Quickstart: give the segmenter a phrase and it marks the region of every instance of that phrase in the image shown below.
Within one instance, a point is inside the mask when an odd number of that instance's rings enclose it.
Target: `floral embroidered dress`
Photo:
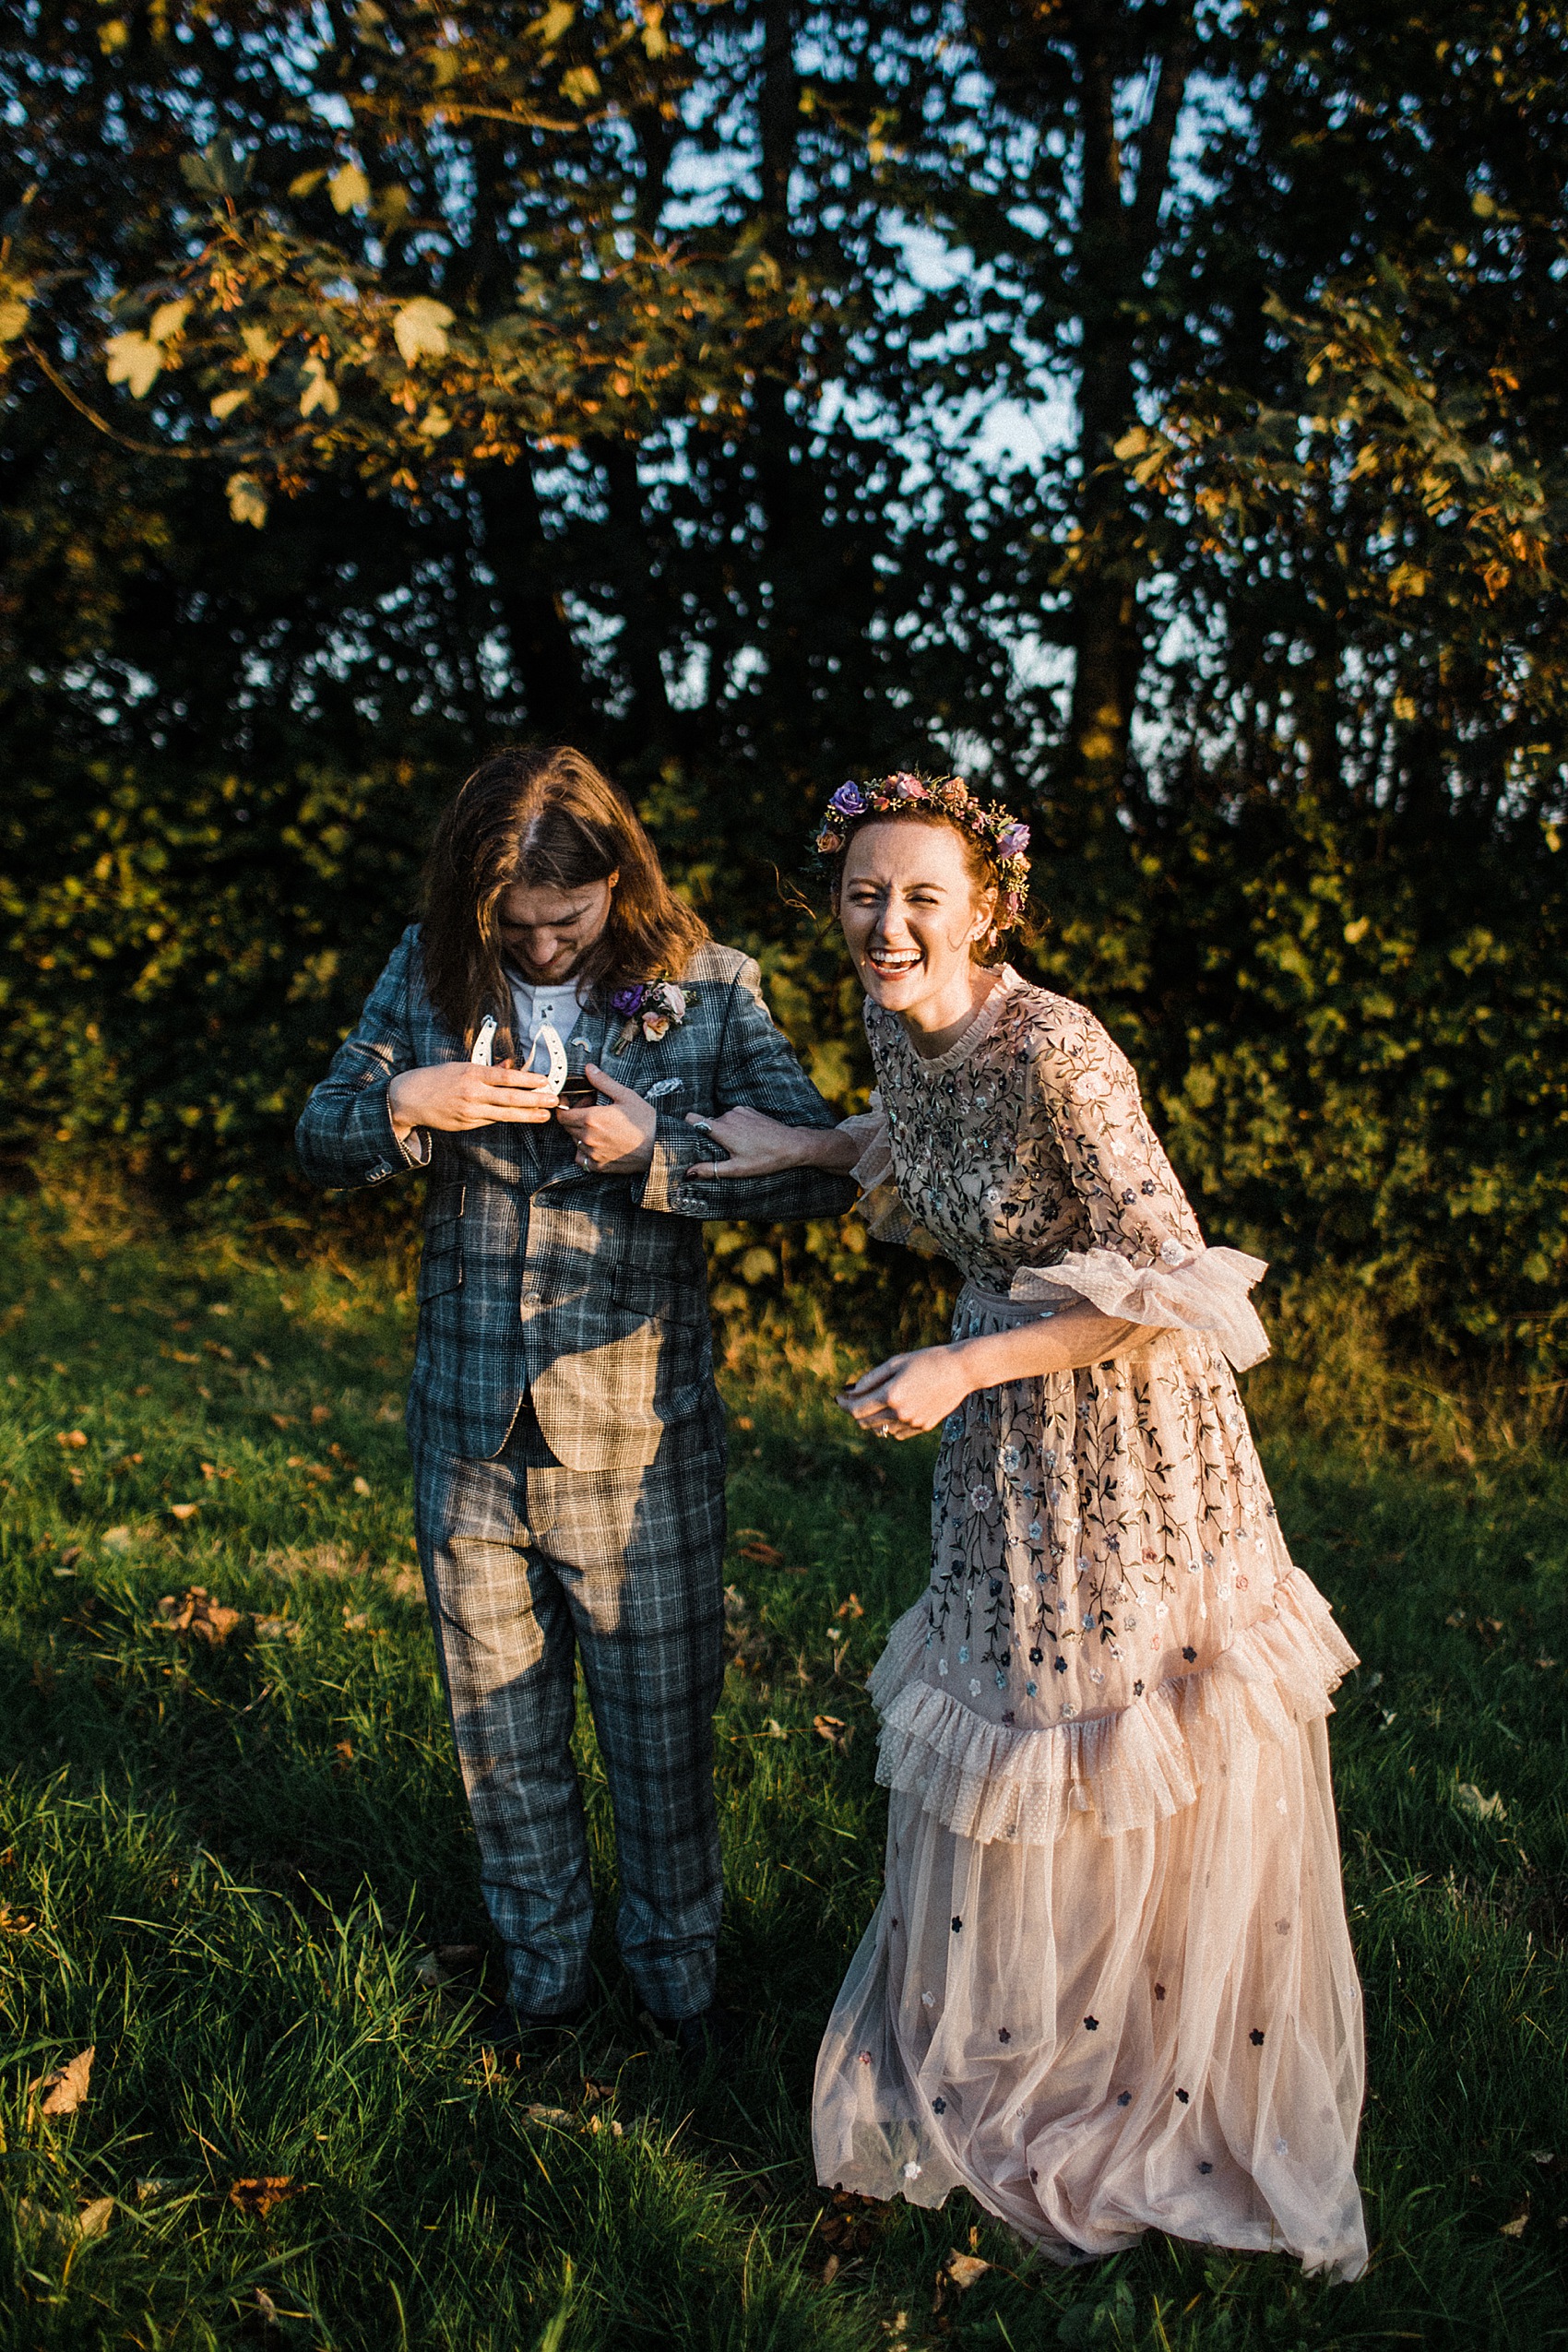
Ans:
[[[1063,2262],[1124,2249],[1146,2227],[1233,2249],[1289,2249],[1311,2269],[1357,2275],[1367,2250],[1353,2160],[1363,2080],[1360,1993],[1346,1925],[1324,1718],[1354,1655],[1285,1547],[1231,1373],[1267,1353],[1247,1291],[1265,1268],[1233,1250],[1206,1248],[1121,1052],[1091,1014],[1006,969],[969,1029],[944,1055],[922,1062],[896,1017],[866,1006],[879,1090],[858,1173],[873,1232],[933,1243],[966,1273],[954,1335],[1004,1329],[1083,1298],[1146,1333],[1142,1345],[1092,1368],[973,1392],[944,1425],[933,1491],[932,1585],[897,1626],[871,1681],[881,1722],[879,1777],[891,1788],[885,1893],[845,1981],[818,2059],[813,2131],[822,2182],[934,2207],[956,2184]]]

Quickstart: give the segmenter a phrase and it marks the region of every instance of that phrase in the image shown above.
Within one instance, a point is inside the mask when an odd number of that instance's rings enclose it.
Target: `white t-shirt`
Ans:
[[[586,988],[577,980],[570,978],[557,984],[530,985],[508,971],[507,978],[513,1002],[518,1063],[527,1067],[529,1044],[547,1021],[564,1042],[570,1034],[586,997]]]

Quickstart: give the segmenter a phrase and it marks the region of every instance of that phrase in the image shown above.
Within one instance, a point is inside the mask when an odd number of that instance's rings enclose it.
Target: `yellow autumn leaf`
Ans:
[[[419,424],[418,431],[422,436],[432,441],[441,438],[452,429],[452,419],[438,406],[433,406]]]
[[[332,174],[327,181],[328,193],[335,210],[341,215],[366,207],[370,202],[371,189],[369,180],[362,169],[356,163],[346,163]]]
[[[31,2088],[41,2094],[40,2113],[51,2117],[67,2116],[76,2112],[86,2101],[95,2054],[95,2046],[89,2046],[63,2066],[43,2076]]]
[[[570,102],[580,107],[587,107],[600,95],[601,87],[598,75],[590,65],[573,67],[561,77],[560,92]]]
[[[265,328],[255,325],[247,325],[242,328],[242,341],[248,356],[259,365],[265,366],[270,363],[279,348],[278,341]]]
[[[552,46],[561,40],[573,23],[576,11],[571,0],[554,0],[529,30],[525,37],[537,40],[545,46]]]
[[[243,386],[225,391],[214,397],[209,403],[209,410],[212,416],[220,420],[225,419],[233,413],[249,397],[248,387]]]
[[[237,523],[250,524],[258,529],[265,525],[267,516],[267,502],[260,484],[247,475],[237,473],[230,478],[225,487],[232,518]]]
[[[1113,446],[1113,457],[1125,464],[1144,454],[1149,445],[1149,436],[1143,425],[1135,425],[1122,436]]]
[[[105,346],[108,381],[112,385],[127,384],[134,398],[142,398],[151,387],[165,362],[160,346],[138,330],[125,330],[109,339]]]
[[[433,298],[423,296],[412,298],[400,308],[393,322],[393,335],[405,365],[411,369],[422,357],[443,358],[450,348],[446,331],[456,315],[449,306]]]
[[[30,300],[33,289],[30,280],[12,280],[10,292],[0,299],[0,345],[16,340],[25,330],[29,322]]]
[[[306,386],[299,404],[301,417],[308,417],[319,409],[327,416],[337,414],[340,405],[339,393],[327,374],[324,362],[314,355],[305,364]]]
[[[180,331],[192,307],[190,301],[182,299],[161,304],[154,311],[148,329],[151,339],[161,346]]]
[[[315,169],[299,174],[289,183],[288,193],[291,197],[301,199],[312,194],[327,178],[324,169]]]

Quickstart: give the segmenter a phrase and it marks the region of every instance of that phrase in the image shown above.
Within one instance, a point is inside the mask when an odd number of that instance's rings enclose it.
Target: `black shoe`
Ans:
[[[569,2034],[579,2025],[586,2012],[586,2003],[560,2013],[541,2013],[517,2008],[505,1999],[478,2011],[466,2028],[469,2038],[481,2046],[501,2051],[512,2050]]]
[[[673,2043],[683,2066],[698,2072],[711,2058],[723,2056],[738,2049],[744,2037],[745,2027],[735,2014],[715,2002],[707,2010],[679,2019],[653,2021],[664,2036]]]

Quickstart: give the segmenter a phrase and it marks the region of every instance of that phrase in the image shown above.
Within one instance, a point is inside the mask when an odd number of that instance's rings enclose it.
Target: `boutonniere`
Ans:
[[[627,1048],[640,1028],[644,1038],[652,1043],[663,1038],[671,1028],[682,1026],[695,994],[669,980],[660,980],[619,990],[612,997],[612,1010],[623,1017],[623,1026],[612,1052],[618,1056]]]

